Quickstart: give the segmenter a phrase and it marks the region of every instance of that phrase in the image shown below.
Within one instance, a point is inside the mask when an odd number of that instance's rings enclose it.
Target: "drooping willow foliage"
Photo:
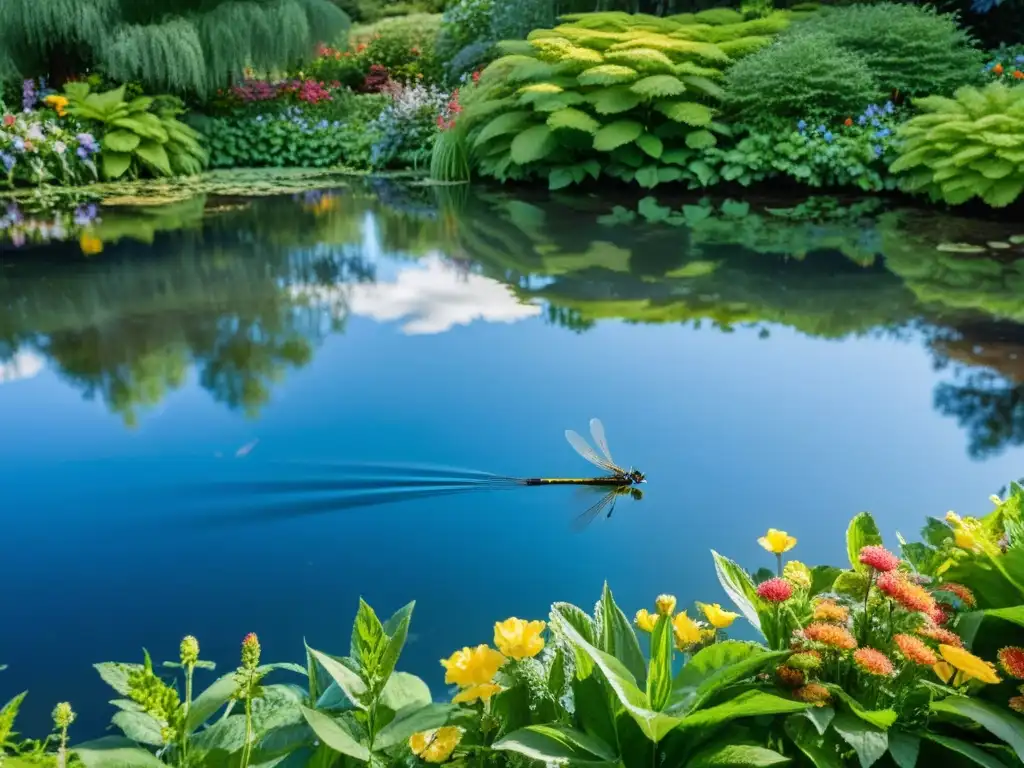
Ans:
[[[205,96],[241,77],[247,66],[261,72],[293,67],[312,54],[317,42],[335,40],[349,25],[348,17],[329,0],[1,0],[0,5],[0,78],[14,74],[21,77],[50,76],[57,85],[71,76],[99,67],[113,79],[141,82],[148,91]]]

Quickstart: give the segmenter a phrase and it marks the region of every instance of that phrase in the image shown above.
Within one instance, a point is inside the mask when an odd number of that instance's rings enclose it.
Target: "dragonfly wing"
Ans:
[[[572,526],[573,530],[577,532],[581,531],[585,528],[605,510],[609,504],[613,505],[617,497],[617,489],[613,488],[589,508],[574,519]]]
[[[597,455],[585,439],[573,430],[566,430],[565,435],[571,446],[584,458],[596,466],[609,472],[615,474],[621,472],[615,465]]]
[[[611,465],[617,467],[610,453],[603,424],[597,417],[591,419],[590,423],[591,433],[597,446]]]

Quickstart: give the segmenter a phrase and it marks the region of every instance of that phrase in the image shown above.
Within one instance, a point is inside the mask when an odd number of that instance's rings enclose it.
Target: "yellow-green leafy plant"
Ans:
[[[605,174],[645,186],[697,177],[689,165],[699,161],[699,151],[718,143],[717,135],[729,133],[728,127],[715,121],[724,70],[734,61],[761,48],[790,23],[785,11],[747,21],[736,11],[718,10],[666,18],[613,12],[567,15],[556,28],[534,30],[526,41],[501,43],[505,55],[485,68],[477,86],[465,94],[465,121],[475,166],[481,174],[501,179],[547,178],[553,190]]]
[[[125,99],[125,86],[101,93],[91,92],[90,86],[82,81],[65,84],[64,93],[68,100],[68,113],[84,121],[98,124],[100,128],[100,167],[105,178],[138,177],[145,171],[154,176],[194,175],[202,171],[208,156],[200,141],[200,134],[177,118],[183,111],[179,101],[171,97],[140,96],[129,101]]]
[[[959,88],[952,98],[933,96],[917,100],[915,104],[921,112],[898,129],[899,156],[890,167],[891,172],[903,174],[900,185],[907,191],[925,193],[932,199],[955,205],[964,203],[976,197],[993,207],[1003,207],[1015,201],[1024,190],[1024,87],[1009,87],[997,82],[980,89],[971,86]]]

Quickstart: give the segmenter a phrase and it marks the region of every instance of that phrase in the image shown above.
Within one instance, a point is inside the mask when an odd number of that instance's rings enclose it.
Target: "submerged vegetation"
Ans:
[[[327,765],[473,765],[744,766],[797,765],[913,768],[933,761],[962,760],[988,768],[1007,768],[1024,760],[1024,521],[1024,488],[1013,483],[1007,498],[992,497],[996,509],[982,516],[929,518],[918,543],[899,538],[898,554],[887,548],[870,513],[859,513],[845,535],[849,566],[815,565],[786,559],[799,541],[784,531],[770,530],[758,541],[773,557],[773,567],[749,571],[717,552],[712,553],[718,579],[736,611],[717,603],[696,603],[693,613],[665,593],[629,619],[606,584],[592,614],[570,603],[554,602],[546,620],[511,618],[494,623],[492,643],[469,644],[441,660],[449,693],[440,700],[420,677],[398,669],[415,607],[409,602],[384,621],[361,599],[346,656],[305,647],[305,664],[264,663],[257,634],[244,636],[239,667],[206,684],[198,682],[213,669],[193,636],[183,638],[178,659],[157,667],[146,652],[142,663],[104,662],[95,669],[117,696],[112,724],[122,735],[67,743],[75,712],[67,702],[53,709],[55,734],[43,742],[19,743],[8,738],[24,693],[0,710],[6,746],[36,762],[66,762],[66,750],[88,768],[111,766],[248,766],[284,763]],[[762,638],[750,643],[729,638],[732,626],[742,617]]]

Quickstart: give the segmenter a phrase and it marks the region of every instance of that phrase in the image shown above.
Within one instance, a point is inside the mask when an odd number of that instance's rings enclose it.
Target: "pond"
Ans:
[[[182,196],[164,204],[69,208],[63,213],[8,210],[0,253],[0,478],[4,493],[5,630],[0,645],[4,696],[30,689],[19,731],[42,733],[54,702],[69,699],[80,714],[77,738],[100,733],[109,719],[108,693],[90,665],[105,660],[176,659],[179,638],[193,633],[220,670],[234,667],[242,636],[255,630],[270,661],[303,661],[303,644],[347,654],[350,624],[360,595],[385,615],[414,598],[413,634],[399,667],[425,676],[437,696],[444,693],[440,657],[491,639],[493,622],[507,617],[544,618],[553,599],[591,607],[606,579],[630,615],[665,590],[689,601],[726,601],[714,577],[711,548],[753,568],[771,563],[755,541],[770,525],[797,535],[799,560],[841,564],[847,520],[865,508],[876,514],[888,542],[916,535],[925,515],[987,511],[987,497],[1020,475],[1024,449],[1024,237],[995,224],[886,208],[874,202],[824,200],[778,208],[767,203],[609,199],[355,182],[314,191],[248,198],[232,194]],[[601,417],[615,458],[648,474],[642,500],[626,499],[579,531],[572,522],[593,501],[569,488],[526,488],[411,497],[349,508],[301,484],[313,477],[337,486],[344,462],[430,463],[519,476],[576,476],[592,471],[562,436]],[[272,505],[246,489],[266,480],[293,489]]]

